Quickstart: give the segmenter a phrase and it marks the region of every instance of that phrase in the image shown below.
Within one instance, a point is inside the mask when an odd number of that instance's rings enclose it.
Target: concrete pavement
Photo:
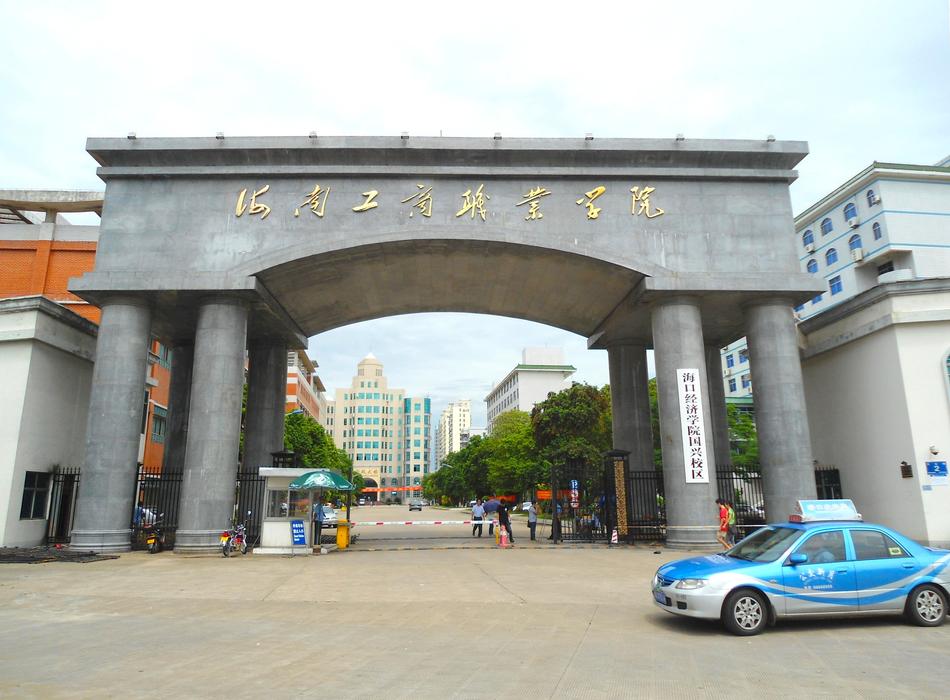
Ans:
[[[950,679],[945,659],[950,643],[950,626],[922,630],[895,619],[785,623],[754,639],[728,636],[716,625],[674,617],[652,606],[649,584],[657,564],[678,556],[642,548],[536,548],[517,546],[510,551],[493,548],[372,552],[354,550],[317,557],[188,557],[183,555],[132,553],[115,560],[86,564],[1,565],[0,579],[0,697],[229,697],[411,698],[830,697],[895,698],[945,697]]]

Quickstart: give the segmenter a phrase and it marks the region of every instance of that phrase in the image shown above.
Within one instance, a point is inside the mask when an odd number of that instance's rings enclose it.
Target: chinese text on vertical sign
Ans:
[[[686,483],[708,483],[709,479],[700,381],[698,369],[676,369],[679,395]]]

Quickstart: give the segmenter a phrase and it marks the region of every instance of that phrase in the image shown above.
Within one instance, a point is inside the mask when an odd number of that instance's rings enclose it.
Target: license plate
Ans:
[[[666,595],[659,589],[655,589],[653,592],[655,600],[661,604],[665,605],[669,605],[668,599]]]
[[[156,541],[154,537],[151,537],[146,540],[147,545],[148,544],[152,544]]]

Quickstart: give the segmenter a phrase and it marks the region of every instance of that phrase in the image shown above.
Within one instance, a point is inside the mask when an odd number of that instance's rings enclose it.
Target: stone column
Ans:
[[[698,369],[702,397],[701,408],[704,418],[707,441],[709,433],[709,396],[701,316],[698,300],[691,297],[671,297],[657,303],[652,310],[652,324],[656,367],[667,520],[667,547],[674,549],[717,549],[716,539],[718,516],[715,504],[717,493],[714,451],[710,442],[706,446],[708,483],[686,483],[686,461],[688,456],[684,452],[676,371],[680,369]]]
[[[791,303],[783,299],[769,299],[749,305],[746,309],[747,334],[754,393],[755,416],[767,520],[771,522],[784,521],[795,508],[797,499],[816,499],[816,490],[796,328]]]
[[[245,419],[244,470],[253,470],[260,466],[270,466],[272,462],[271,452],[283,450],[284,424],[287,388],[287,366],[288,348],[285,342],[261,341],[250,344],[249,353],[248,395]]]
[[[74,529],[71,534],[70,549],[101,552],[130,551],[131,532],[130,528],[135,490],[135,477],[140,438],[152,312],[144,301],[127,297],[114,297],[101,304],[102,315],[99,328],[89,407],[84,456]]]
[[[646,345],[642,343],[628,343],[618,342],[607,347],[609,366],[613,422],[612,427],[613,449],[629,451],[630,471],[654,471],[653,442],[651,424],[646,351]]]
[[[194,350],[193,342],[172,345],[172,361],[169,393],[168,432],[164,448],[162,469],[163,473],[182,473],[184,469],[185,449],[186,449]]]
[[[232,521],[238,459],[244,374],[245,347],[248,310],[245,301],[225,296],[214,296],[203,301],[198,311],[185,463],[180,502],[180,514],[175,547],[176,552],[208,552],[217,550],[219,535]]]
[[[706,363],[709,386],[710,419],[709,426],[717,467],[723,467],[732,463],[730,448],[728,416],[725,398],[725,389],[721,369],[721,354],[719,346],[706,346]]]

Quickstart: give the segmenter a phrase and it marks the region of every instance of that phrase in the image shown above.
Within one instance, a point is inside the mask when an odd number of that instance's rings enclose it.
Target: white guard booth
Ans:
[[[293,480],[313,470],[309,468],[292,468],[262,467],[259,472],[265,479],[265,488],[261,537],[260,545],[254,549],[254,554],[292,554],[309,555],[312,551],[312,499],[315,492],[307,491],[290,491],[288,487]],[[295,520],[303,521],[306,545],[292,546],[291,522]]]

